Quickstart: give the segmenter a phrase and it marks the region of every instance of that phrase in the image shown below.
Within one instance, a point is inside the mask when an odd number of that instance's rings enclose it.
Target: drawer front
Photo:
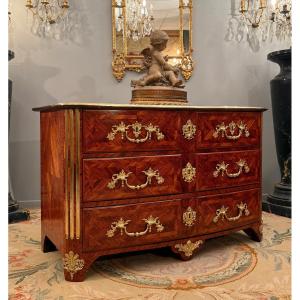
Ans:
[[[179,228],[177,220],[180,213],[180,200],[176,201],[171,201],[133,205],[119,206],[102,208],[84,209],[83,214],[84,229],[83,238],[84,249],[87,251],[128,247],[136,245],[149,244],[166,240],[174,239],[178,236]]]
[[[124,158],[94,159],[87,159],[83,160],[83,201],[91,201],[139,197],[170,194],[174,194],[182,192],[182,188],[180,179],[181,173],[181,155],[167,155],[163,156],[148,156]]]
[[[148,111],[83,111],[83,153],[104,152],[149,151],[156,150],[178,150],[179,131],[180,123],[180,118],[178,112]]]
[[[196,190],[202,190],[220,188],[224,188],[248,184],[259,183],[260,181],[260,150],[249,150],[247,151],[240,151],[222,152],[212,153],[196,154],[196,165],[197,175]]]
[[[208,233],[221,231],[253,222],[260,219],[261,215],[261,189],[253,189],[246,191],[210,196],[199,199],[197,206],[197,210],[199,211],[201,226],[199,229],[199,233]]]
[[[197,131],[197,140],[196,145],[197,149],[214,147],[217,148],[236,147],[255,146],[260,146],[260,132],[261,128],[260,113],[250,112],[244,113],[243,111],[238,113],[198,113],[198,126],[200,130]]]

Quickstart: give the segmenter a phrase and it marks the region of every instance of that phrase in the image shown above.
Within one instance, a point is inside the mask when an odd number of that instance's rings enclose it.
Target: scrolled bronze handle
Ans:
[[[220,218],[224,221],[224,219],[225,219],[232,222],[232,221],[236,221],[241,218],[243,214],[247,217],[250,213],[250,211],[249,211],[246,203],[241,202],[240,204],[237,204],[237,208],[239,209],[239,212],[237,216],[233,217],[229,217],[227,214],[229,207],[225,207],[224,205],[220,208],[216,210],[216,214],[212,221],[215,223],[217,223]]]
[[[147,125],[143,125],[140,123],[136,121],[135,123],[129,125],[125,125],[124,121],[117,125],[113,125],[111,130],[112,131],[108,133],[107,138],[109,141],[113,141],[118,133],[120,132],[122,140],[126,138],[129,142],[136,143],[143,143],[152,139],[152,134],[155,134],[158,141],[163,140],[165,137],[158,126],[152,125],[152,122]],[[132,133],[134,137],[135,138],[129,137],[128,133],[129,129],[132,129]],[[143,128],[146,132],[146,135],[143,137],[141,137]]]
[[[146,224],[146,228],[144,231],[140,232],[128,232],[126,227],[131,220],[126,220],[126,221],[122,218],[121,218],[117,221],[112,223],[110,228],[106,233],[106,234],[109,238],[113,237],[118,229],[120,230],[120,234],[123,235],[123,231],[127,236],[133,237],[137,237],[142,236],[148,233],[148,232],[151,233],[152,227],[154,224],[156,227],[157,232],[161,232],[164,230],[164,226],[160,223],[160,221],[158,217],[153,217],[151,214],[147,219],[143,219],[143,222],[144,220]]]
[[[128,183],[128,178],[132,172],[130,172],[126,173],[123,169],[118,173],[112,175],[112,179],[107,185],[108,188],[112,189],[116,188],[117,181],[121,181],[121,187],[124,187],[125,184],[129,189],[135,190],[139,190],[144,188],[152,184],[152,178],[155,178],[158,184],[162,184],[164,182],[164,178],[160,175],[158,170],[153,170],[150,166],[150,168],[143,172],[146,176],[146,182],[142,184],[138,185],[132,185]]]
[[[213,137],[217,139],[220,133],[221,137],[225,137],[229,140],[235,140],[239,139],[244,133],[245,138],[250,136],[249,130],[247,129],[247,125],[241,121],[238,123],[236,123],[232,121],[227,125],[226,126],[224,122],[216,126],[215,131],[213,134]],[[236,129],[238,129],[238,134],[235,135]],[[229,129],[230,134],[229,135],[227,131]]]
[[[216,179],[218,177],[221,172],[221,176],[224,176],[225,173],[229,178],[235,178],[241,175],[244,169],[245,174],[246,172],[247,174],[250,170],[250,169],[246,161],[242,159],[240,159],[236,164],[238,167],[239,168],[237,172],[235,173],[229,173],[227,169],[229,165],[230,164],[226,164],[224,161],[216,165],[216,169],[213,173],[213,175]]]

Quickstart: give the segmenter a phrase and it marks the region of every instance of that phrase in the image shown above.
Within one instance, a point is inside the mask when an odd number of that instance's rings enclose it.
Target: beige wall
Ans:
[[[13,81],[13,96],[10,144],[11,174],[15,196],[20,201],[40,200],[39,175],[39,115],[30,110],[34,107],[64,101],[103,102],[128,103],[130,96],[130,80],[138,75],[128,73],[122,83],[117,83],[111,74],[111,19],[110,0],[76,0],[70,2],[79,12],[80,23],[79,34],[75,35],[75,42],[44,40],[30,34],[30,19],[27,15],[23,1],[11,0],[11,7],[14,24],[12,45],[16,58],[10,62],[10,77]],[[190,103],[196,105],[243,105],[264,106],[270,109],[271,103],[269,89],[269,80],[275,76],[279,69],[276,65],[267,61],[266,57],[268,52],[288,47],[288,45],[277,44],[268,45],[256,53],[252,52],[246,44],[229,43],[224,40],[231,4],[230,0],[194,0],[194,47],[195,71],[187,86],[188,95]],[[265,113],[263,135],[263,189],[265,193],[272,191],[273,183],[279,180],[279,173],[276,158],[271,110]]]

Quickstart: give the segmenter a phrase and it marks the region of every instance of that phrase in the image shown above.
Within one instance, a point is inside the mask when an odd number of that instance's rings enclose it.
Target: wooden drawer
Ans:
[[[199,227],[198,233],[208,233],[221,231],[236,227],[259,220],[261,216],[261,189],[253,189],[244,191],[204,197],[205,198],[198,199],[196,211],[199,211],[201,227]]]
[[[260,150],[249,150],[247,151],[238,151],[222,152],[210,153],[196,154],[196,165],[197,175],[196,190],[200,190],[220,188],[225,188],[233,186],[237,186],[256,183],[260,183],[260,176],[261,172],[260,167]]]
[[[198,113],[197,127],[200,129],[197,132],[196,149],[207,148],[212,148],[243,147],[247,146],[256,147],[260,145],[260,133],[261,123],[260,118],[261,114],[254,112],[240,112],[236,113]]]
[[[174,194],[182,192],[182,187],[180,178],[181,174],[181,155],[166,155],[162,156],[147,156],[124,158],[83,159],[83,201],[91,201],[140,197],[169,194]]]
[[[179,137],[180,118],[178,112],[170,112],[145,110],[147,111],[83,111],[83,115],[82,119],[83,125],[83,153],[104,152],[148,151],[157,150],[175,150],[179,149],[178,143]]]
[[[83,238],[84,250],[87,251],[118,248],[122,248],[137,245],[149,244],[177,238],[179,230],[177,219],[180,214],[180,200],[175,201],[171,201],[132,205],[120,206],[101,208],[95,208],[83,209],[83,219],[84,227]]]

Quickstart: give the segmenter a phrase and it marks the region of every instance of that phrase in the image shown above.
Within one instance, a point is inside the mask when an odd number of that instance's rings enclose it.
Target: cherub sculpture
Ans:
[[[171,65],[167,62],[168,58],[163,56],[162,51],[166,48],[169,37],[165,31],[157,30],[153,31],[150,37],[150,41],[151,45],[147,48],[144,49],[141,53],[144,57],[144,65],[147,69],[147,74],[139,80],[132,80],[130,84],[134,87],[139,86],[154,86],[159,85],[170,86],[183,88],[184,86],[182,82],[178,77],[179,69]]]

